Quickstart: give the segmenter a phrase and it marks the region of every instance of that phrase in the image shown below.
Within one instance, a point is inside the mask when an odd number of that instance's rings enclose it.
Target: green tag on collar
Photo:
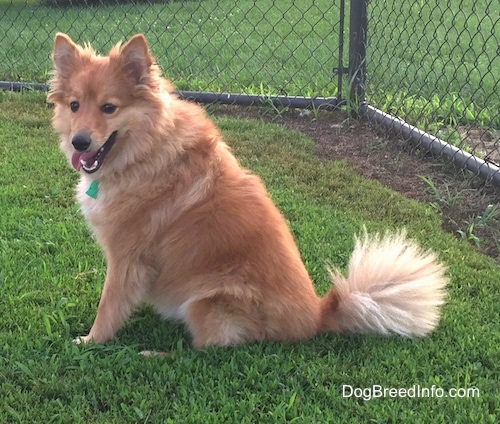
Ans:
[[[97,180],[93,180],[90,184],[86,192],[86,194],[90,197],[94,199],[96,199],[98,194],[99,189]]]

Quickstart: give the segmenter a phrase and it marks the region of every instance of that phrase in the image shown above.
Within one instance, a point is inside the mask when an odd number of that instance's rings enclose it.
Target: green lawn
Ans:
[[[310,273],[320,294],[328,289],[325,260],[344,268],[353,245],[352,236],[366,225],[370,231],[404,227],[425,247],[435,249],[449,268],[449,295],[439,329],[423,340],[366,336],[326,335],[295,345],[267,342],[232,349],[214,348],[194,352],[181,326],[160,321],[147,307],[136,313],[114,341],[101,346],[79,346],[72,343],[72,338],[87,331],[92,323],[105,272],[105,263],[72,198],[77,176],[65,162],[49,124],[52,110],[39,95],[0,93],[0,403],[0,423],[275,423],[286,422],[307,423],[364,422],[389,423],[496,423],[500,420],[498,302],[500,270],[493,260],[477,253],[471,246],[443,232],[434,210],[360,177],[344,163],[323,161],[315,156],[313,142],[299,134],[274,125],[248,120],[216,119],[221,130],[243,164],[260,174],[289,222]],[[416,398],[411,397],[363,399],[342,397],[344,384],[366,391],[375,384],[385,388],[434,390],[434,397]],[[171,356],[145,359],[136,353],[143,349],[170,350]],[[447,396],[449,389],[479,389],[479,396],[455,398]]]

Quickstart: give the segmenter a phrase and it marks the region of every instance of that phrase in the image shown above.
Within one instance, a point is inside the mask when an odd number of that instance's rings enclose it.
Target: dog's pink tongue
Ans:
[[[80,159],[83,153],[78,152],[74,152],[71,159],[71,163],[74,169],[75,169],[78,171],[80,170],[82,165],[81,164]]]
[[[76,152],[72,154],[71,162],[72,166],[78,171],[81,169],[82,165],[81,161],[86,162],[90,160],[88,159],[93,159],[96,155],[98,153],[94,152]]]

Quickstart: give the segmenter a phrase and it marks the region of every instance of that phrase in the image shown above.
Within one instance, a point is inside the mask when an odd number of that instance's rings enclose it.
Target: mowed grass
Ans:
[[[181,325],[162,322],[147,306],[135,313],[114,341],[101,346],[78,346],[71,342],[76,335],[86,334],[92,323],[105,274],[105,262],[74,202],[73,193],[77,177],[58,150],[57,138],[50,128],[51,109],[40,95],[0,93],[0,362],[0,423],[43,423],[274,423],[283,422],[310,423],[343,422],[426,423],[430,422],[495,423],[499,421],[498,300],[500,272],[496,263],[441,230],[439,220],[432,208],[407,199],[373,181],[362,179],[343,162],[330,162],[316,158],[312,142],[300,134],[277,126],[249,120],[215,119],[241,162],[262,176],[272,196],[286,217],[320,295],[329,288],[325,261],[344,269],[353,246],[352,238],[365,224],[369,231],[404,228],[425,247],[434,249],[449,268],[451,283],[442,321],[435,333],[422,340],[368,336],[328,334],[297,344],[264,342],[231,349],[215,347],[200,351],[193,350]],[[434,389],[431,397],[389,397],[368,399],[373,384],[386,389]],[[136,354],[143,349],[170,351],[169,356],[148,359]],[[364,390],[364,397],[343,397],[343,385]],[[468,397],[447,397],[449,389],[471,390]]]

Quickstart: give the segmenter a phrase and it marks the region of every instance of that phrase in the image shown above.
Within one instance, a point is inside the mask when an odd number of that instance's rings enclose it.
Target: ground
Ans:
[[[499,193],[485,187],[470,175],[455,168],[451,165],[411,148],[402,140],[387,134],[369,123],[347,118],[346,112],[340,111],[313,113],[296,110],[280,111],[274,110],[266,112],[259,108],[246,108],[234,106],[222,107],[216,106],[214,114],[221,116],[253,118],[273,122],[305,133],[316,143],[318,156],[334,160],[344,160],[355,168],[364,177],[376,180],[409,198],[431,203],[442,217],[444,229],[462,238],[466,238],[484,253],[496,258],[500,257],[500,225],[497,218],[485,219],[489,204],[498,206]],[[425,176],[429,182],[423,181]]]

